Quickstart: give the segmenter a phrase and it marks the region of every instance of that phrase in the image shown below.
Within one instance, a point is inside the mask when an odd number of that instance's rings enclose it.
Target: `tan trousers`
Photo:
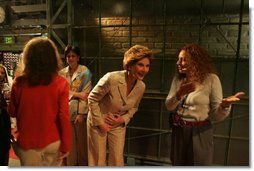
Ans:
[[[72,123],[72,148],[69,155],[67,157],[65,163],[65,165],[70,166],[87,166],[88,164],[87,144],[87,132],[86,119],[81,123],[75,123],[77,124]]]
[[[91,126],[89,122],[87,124],[88,134],[87,132],[88,140],[88,165],[91,166],[103,166],[107,165],[106,160],[107,146],[108,144],[108,165],[111,166],[124,166],[124,160],[123,156],[125,139],[126,127],[124,127],[120,126],[113,129],[106,133],[101,133],[99,129],[97,127]]]
[[[58,160],[59,149],[60,145],[60,140],[58,140],[48,145],[44,148],[40,149],[34,149],[24,150],[18,147],[18,157],[20,158],[21,166],[60,166],[62,162],[62,160]]]

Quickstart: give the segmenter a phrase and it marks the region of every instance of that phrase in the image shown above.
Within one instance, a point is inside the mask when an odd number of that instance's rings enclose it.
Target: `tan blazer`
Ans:
[[[145,90],[145,85],[143,81],[137,80],[136,84],[128,96],[126,95],[127,89],[127,85],[125,77],[127,71],[113,71],[115,72],[110,72],[106,74],[99,80],[97,84],[90,93],[88,99],[89,110],[88,117],[88,122],[90,122],[92,126],[96,126],[100,125],[104,123],[104,118],[109,114],[116,114],[121,115],[125,121],[126,126],[137,110]]]

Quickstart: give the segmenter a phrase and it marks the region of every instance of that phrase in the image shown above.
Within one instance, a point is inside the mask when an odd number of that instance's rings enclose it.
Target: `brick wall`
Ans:
[[[136,17],[132,19],[132,24],[131,26],[129,17],[123,17],[101,18],[102,34],[102,39],[103,55],[107,56],[118,55],[122,56],[125,50],[129,48],[129,42],[131,41],[132,45],[137,44],[145,45],[152,49],[158,54],[162,54],[165,46],[165,53],[167,58],[175,54],[178,49],[185,43],[197,43],[200,39],[200,42],[209,52],[212,57],[234,57],[236,53],[239,25],[239,15],[214,15],[212,16],[207,16],[202,19],[203,23],[200,25],[200,16],[169,16],[164,23],[163,18],[155,17],[154,18],[148,17]],[[243,24],[242,27],[240,53],[240,58],[249,58],[249,28],[248,24]],[[246,14],[243,18],[243,22],[248,23],[248,17]],[[114,49],[114,52],[111,50]]]

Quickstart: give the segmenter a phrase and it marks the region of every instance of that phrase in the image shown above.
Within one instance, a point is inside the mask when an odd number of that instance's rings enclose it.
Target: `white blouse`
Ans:
[[[221,83],[217,75],[213,74],[209,74],[202,84],[196,85],[196,90],[185,96],[181,100],[177,100],[176,93],[180,87],[182,81],[175,78],[173,79],[170,90],[165,102],[166,107],[170,111],[176,110],[177,113],[182,116],[184,120],[189,120],[202,121],[208,118],[217,121],[221,121],[225,119],[229,114],[231,109],[231,105],[229,108],[223,108],[220,106],[223,96]]]

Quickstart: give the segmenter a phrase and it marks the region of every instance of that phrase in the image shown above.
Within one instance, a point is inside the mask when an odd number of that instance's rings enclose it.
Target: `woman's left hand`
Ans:
[[[18,136],[18,132],[17,128],[11,128],[11,134],[16,140]]]
[[[115,127],[119,125],[124,123],[125,122],[123,118],[119,115],[115,114],[117,115],[109,115],[105,118],[105,122],[113,127]]]
[[[69,152],[59,152],[58,159],[58,160],[62,160],[68,156],[69,154]]]
[[[74,124],[83,122],[84,120],[84,115],[82,114],[78,114],[75,119],[74,122]]]
[[[88,97],[88,93],[84,92],[75,92],[73,95],[73,97],[80,98],[78,99],[85,100],[86,101]]]
[[[223,99],[221,105],[224,109],[225,108],[229,107],[232,103],[240,100],[240,96],[242,96],[246,93],[242,92],[237,92],[235,95],[231,96],[228,97]]]

